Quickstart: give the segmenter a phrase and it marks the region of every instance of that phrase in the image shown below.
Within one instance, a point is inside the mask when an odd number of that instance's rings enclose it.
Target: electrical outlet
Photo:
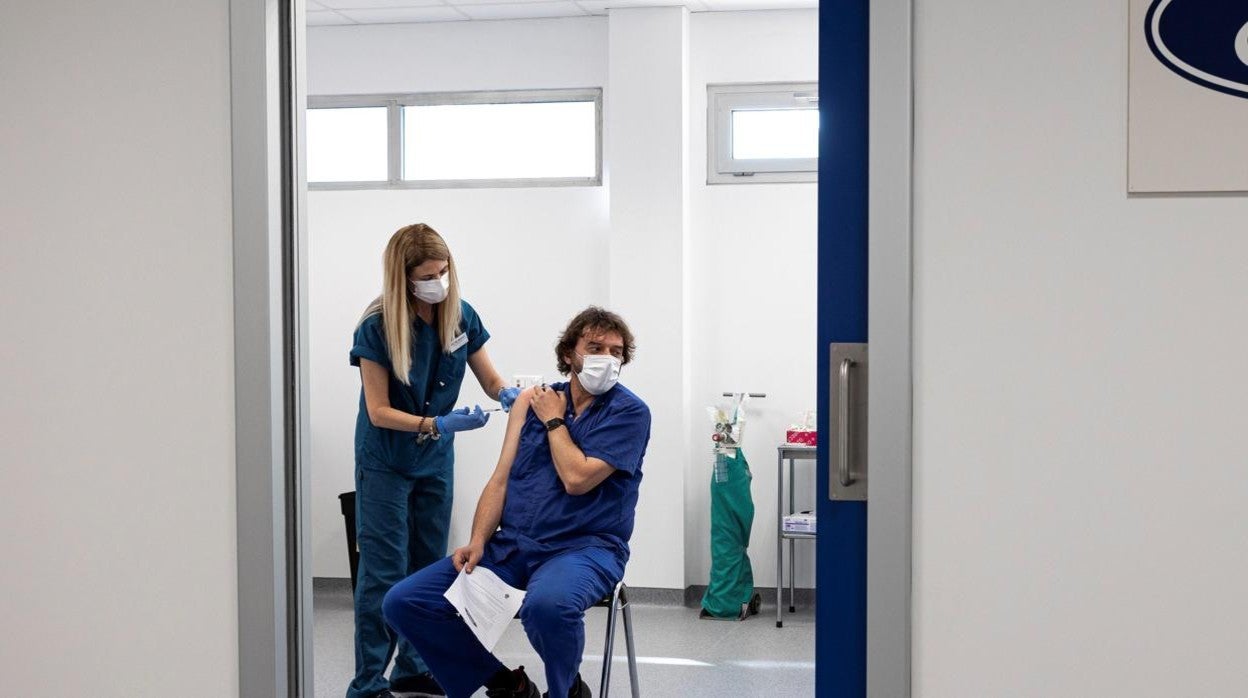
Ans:
[[[513,385],[518,388],[523,389],[536,385],[542,384],[542,376],[539,374],[515,374],[513,377]]]

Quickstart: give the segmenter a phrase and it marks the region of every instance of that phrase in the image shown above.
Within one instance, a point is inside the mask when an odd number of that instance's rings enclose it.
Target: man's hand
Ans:
[[[530,407],[542,423],[557,417],[563,417],[566,409],[566,403],[563,392],[555,390],[546,385],[534,386]]]
[[[483,545],[470,543],[457,549],[451,555],[452,562],[457,571],[464,571],[471,573],[480,559],[483,553]]]

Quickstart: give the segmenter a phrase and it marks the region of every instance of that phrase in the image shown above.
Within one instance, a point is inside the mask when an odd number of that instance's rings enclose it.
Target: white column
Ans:
[[[624,369],[621,380],[649,404],[653,419],[628,573],[630,585],[670,588],[684,588],[684,470],[689,429],[687,308],[688,214],[688,11],[683,6],[611,10],[609,16],[609,76],[605,102],[606,117],[605,150],[610,190],[609,295],[611,308],[627,319],[639,346],[633,364]]]

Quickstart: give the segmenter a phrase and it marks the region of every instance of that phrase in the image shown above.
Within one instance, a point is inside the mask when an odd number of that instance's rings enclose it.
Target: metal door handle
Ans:
[[[868,452],[869,442],[867,431],[869,416],[866,408],[870,382],[868,346],[864,343],[832,343],[827,370],[829,414],[827,420],[829,439],[827,454],[828,499],[845,502],[866,501],[869,476]]]
[[[854,362],[848,358],[841,360],[839,371],[838,442],[840,457],[839,461],[838,476],[841,485],[847,487],[853,484],[854,480],[851,476],[850,469],[850,369]]]

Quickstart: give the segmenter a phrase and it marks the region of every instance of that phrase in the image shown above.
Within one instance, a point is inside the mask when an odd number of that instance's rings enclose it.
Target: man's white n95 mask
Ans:
[[[622,364],[620,360],[610,355],[591,355],[587,356],[581,356],[583,363],[581,371],[576,375],[582,387],[592,395],[600,395],[610,390],[618,381]]]

